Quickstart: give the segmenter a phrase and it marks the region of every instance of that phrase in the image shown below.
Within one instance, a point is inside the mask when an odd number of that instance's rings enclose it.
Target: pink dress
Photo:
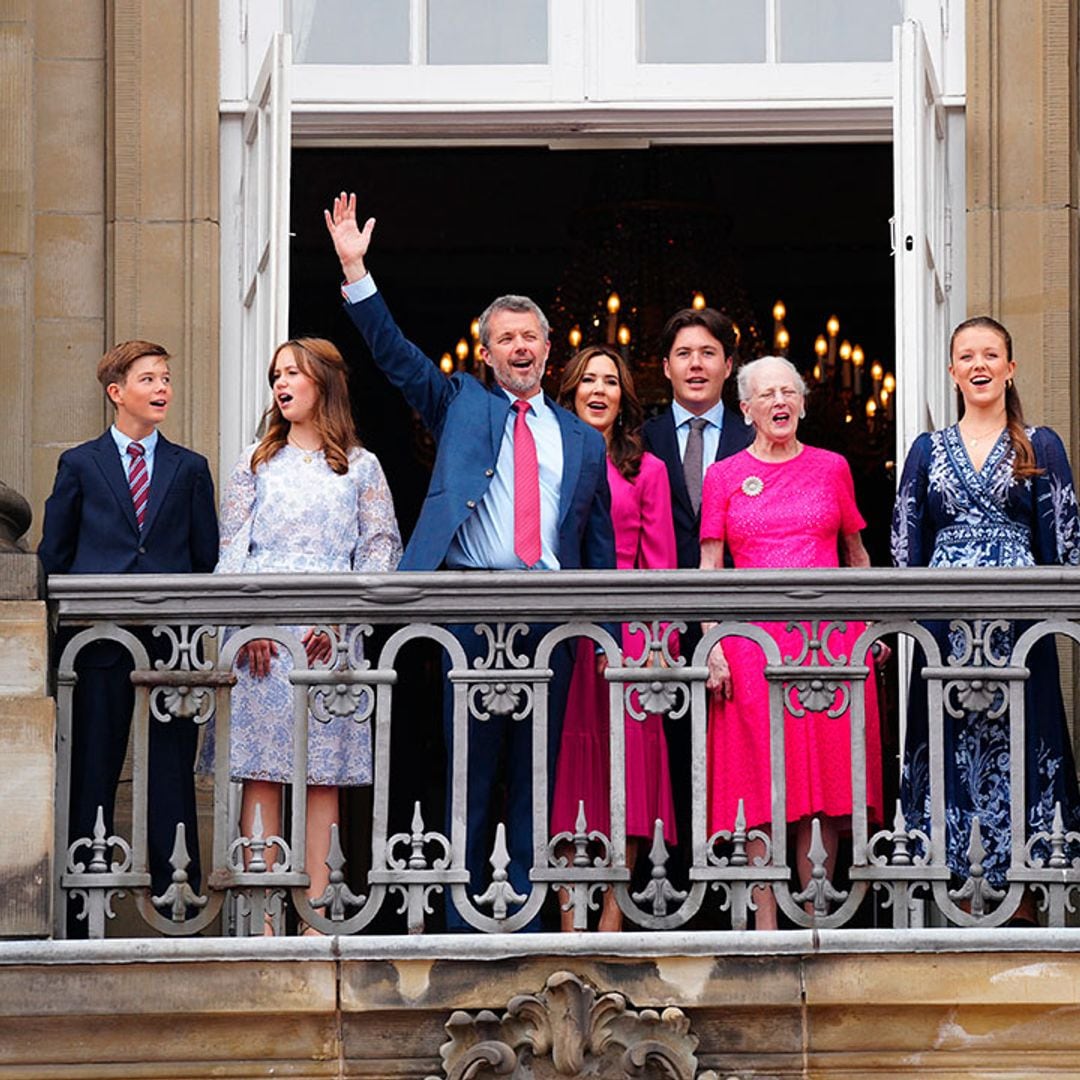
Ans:
[[[552,834],[575,830],[579,800],[584,800],[588,830],[599,830],[610,837],[609,736],[609,683],[598,673],[594,641],[580,639],[569,690],[556,773],[551,824]],[[677,565],[669,483],[666,468],[657,457],[645,452],[636,481],[627,481],[609,460],[607,467],[618,569],[671,569]],[[667,747],[661,716],[649,714],[643,722],[625,717],[627,836],[651,838],[656,818],[663,820],[666,841],[674,844],[676,836]],[[623,626],[623,654],[629,657],[639,657],[644,644],[641,633],[632,634]]]
[[[866,525],[856,506],[852,476],[844,457],[806,445],[798,456],[784,463],[763,463],[745,450],[709,467],[703,489],[701,539],[722,539],[737,568],[837,567],[839,536],[858,532]],[[739,798],[744,799],[747,827],[771,821],[771,796],[768,693],[762,649],[747,639],[729,637],[722,643],[732,676],[733,700],[723,702],[710,694],[709,753],[709,833],[733,827]],[[785,709],[785,734],[787,819],[791,822],[810,815],[847,816],[852,812],[850,719],[847,709],[833,719],[820,710],[798,717]],[[881,820],[882,796],[880,736],[876,680],[872,672],[865,684],[867,789],[870,820]],[[834,629],[824,643],[833,657],[844,655],[855,664],[872,663],[868,656],[853,657],[850,649],[866,624],[847,621],[845,631]],[[762,625],[779,644],[782,660],[802,654],[804,635],[780,622]],[[826,709],[841,702],[839,690]]]

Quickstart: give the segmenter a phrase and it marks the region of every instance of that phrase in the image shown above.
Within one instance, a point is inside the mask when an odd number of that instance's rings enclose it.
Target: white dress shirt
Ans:
[[[703,458],[702,463],[703,477],[709,466],[715,462],[720,442],[724,416],[724,402],[719,402],[699,417],[707,421],[702,431],[703,443]],[[690,422],[697,415],[690,412],[674,400],[671,406],[678,445],[680,462],[684,459],[690,428]]]

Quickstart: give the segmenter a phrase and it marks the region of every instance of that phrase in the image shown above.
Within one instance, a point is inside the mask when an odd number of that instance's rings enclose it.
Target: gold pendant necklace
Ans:
[[[989,431],[983,432],[977,435],[964,435],[964,440],[973,447],[978,445],[980,441],[992,435],[995,441],[1004,429],[1003,427],[998,427]]]
[[[321,450],[321,447],[310,449],[303,447],[289,436],[286,441],[301,453],[303,462],[308,465],[314,460],[314,456]]]

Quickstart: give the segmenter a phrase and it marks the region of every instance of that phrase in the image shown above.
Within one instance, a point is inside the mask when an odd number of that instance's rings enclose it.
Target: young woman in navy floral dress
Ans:
[[[950,342],[950,372],[964,403],[958,424],[917,437],[905,464],[893,516],[892,551],[897,566],[956,567],[1021,567],[1080,564],[1080,520],[1070,467],[1060,438],[1050,428],[1025,426],[1013,376],[1012,341],[1006,328],[982,315],[959,324]],[[1009,712],[998,688],[985,709],[944,716],[946,851],[948,865],[960,878],[970,876],[969,846],[973,817],[978,817],[986,853],[982,866],[991,885],[1002,887],[1010,861],[1010,773]],[[1051,829],[1055,804],[1061,804],[1066,829],[1080,828],[1080,799],[1061,692],[1053,635],[1041,638],[1026,656],[1031,675],[1024,683],[1026,730],[1026,823],[1028,834]],[[901,793],[907,826],[930,831],[929,741],[926,688],[918,673],[926,660],[918,649],[905,742]],[[960,660],[970,646],[969,635],[944,623],[927,625],[940,644],[942,664]],[[1007,660],[1025,624],[1002,622],[989,629],[993,657]]]

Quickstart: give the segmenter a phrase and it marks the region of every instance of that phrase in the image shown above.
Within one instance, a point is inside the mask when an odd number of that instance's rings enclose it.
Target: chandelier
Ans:
[[[808,390],[806,417],[800,424],[800,438],[805,442],[836,451],[847,458],[856,477],[872,477],[893,470],[896,376],[877,358],[868,363],[864,347],[840,336],[841,322],[836,314],[829,315],[822,332],[815,337],[811,356],[794,349],[786,326],[787,310],[784,301],[778,299],[773,306],[773,353],[790,359],[803,375]]]

